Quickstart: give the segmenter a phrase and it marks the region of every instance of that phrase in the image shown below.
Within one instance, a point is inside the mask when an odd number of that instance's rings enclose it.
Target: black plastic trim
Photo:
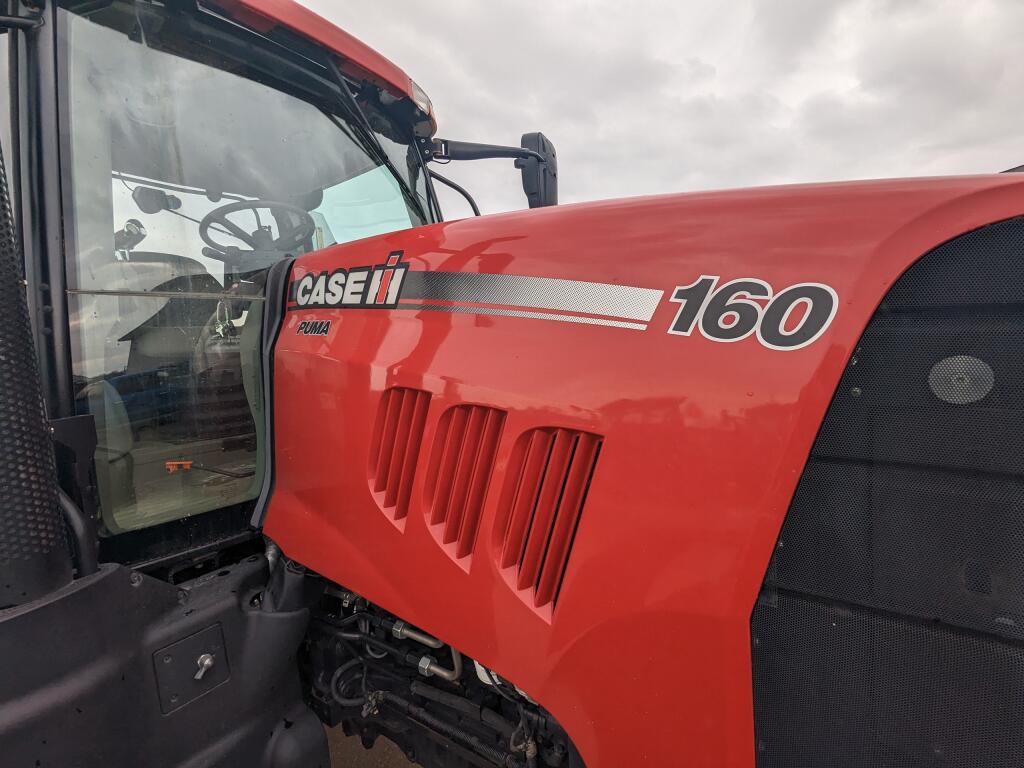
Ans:
[[[252,502],[246,502],[150,527],[99,538],[99,559],[101,563],[112,562],[130,564],[139,569],[148,571],[205,555],[210,552],[239,544],[254,538],[256,534],[249,529],[247,524],[252,512]]]
[[[20,213],[30,316],[42,376],[43,394],[50,419],[61,418],[74,414],[73,391],[71,377],[71,356],[63,249],[61,176],[58,103],[56,36],[56,7],[51,3],[43,12],[44,26],[23,32],[19,48],[21,71],[18,106]]]
[[[254,509],[250,524],[255,528],[260,528],[264,520],[267,507],[274,488],[275,473],[274,450],[274,403],[273,388],[274,350],[285,315],[290,274],[295,257],[287,257],[273,265],[268,272],[265,291],[262,337],[262,379],[265,421],[264,425],[266,445],[265,450],[265,463],[262,487]]]
[[[0,738],[5,766],[75,766],[85,768],[146,765],[151,768],[198,766],[205,768],[329,768],[329,754],[323,728],[304,702],[296,656],[308,626],[309,610],[301,604],[268,610],[256,597],[268,591],[268,562],[263,556],[253,555],[177,586],[111,564],[36,601],[0,613],[0,636],[6,639],[0,659]],[[207,652],[214,662],[202,680],[194,680],[198,659]]]

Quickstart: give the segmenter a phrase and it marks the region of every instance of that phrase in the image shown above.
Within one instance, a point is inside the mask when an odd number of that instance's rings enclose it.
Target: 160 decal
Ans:
[[[800,349],[814,342],[826,331],[838,309],[838,298],[834,288],[820,283],[801,283],[790,286],[776,293],[767,282],[754,278],[739,278],[719,284],[719,276],[702,275],[697,281],[674,288],[670,301],[681,304],[667,333],[685,336],[698,332],[709,340],[721,342],[736,342],[754,335],[761,344],[771,349],[785,351]]]

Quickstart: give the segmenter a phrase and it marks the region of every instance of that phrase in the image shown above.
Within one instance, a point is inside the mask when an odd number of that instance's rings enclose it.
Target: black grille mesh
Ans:
[[[1024,747],[1024,709],[1019,702],[1024,671],[1024,655],[1018,646],[935,625],[861,610],[842,608],[781,594],[773,604],[761,603],[754,613],[757,640],[754,682],[757,692],[758,765],[791,768],[869,768],[970,766],[974,768],[1019,768]]]
[[[897,282],[867,327],[836,392],[789,511],[752,622],[758,764],[762,768],[804,766],[1021,766],[1024,730],[1024,219],[1014,219],[961,236],[925,256]]]
[[[43,409],[38,370],[30,332],[22,272],[22,258],[11,215],[5,169],[0,155],[0,607],[27,602],[70,580],[71,568],[65,533],[58,505],[53,447]]]

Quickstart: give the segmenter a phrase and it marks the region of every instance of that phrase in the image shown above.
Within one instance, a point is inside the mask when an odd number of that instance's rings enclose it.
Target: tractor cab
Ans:
[[[347,36],[332,48],[294,30],[320,21],[297,4],[129,0],[3,1],[0,7],[0,74],[7,86],[0,110],[0,137],[14,226],[21,241],[9,305],[16,312],[18,286],[27,285],[27,307],[64,506],[44,482],[23,498],[49,498],[72,517],[0,529],[0,643],[5,659],[0,707],[0,745],[7,765],[327,766],[323,728],[303,702],[295,654],[309,620],[307,599],[289,591],[279,558],[250,523],[257,500],[269,483],[269,408],[263,344],[268,271],[275,265],[329,246],[440,220],[418,140],[434,130],[428,103],[413,101],[411,82],[392,64]],[[5,510],[17,508],[18,487],[5,485]],[[21,557],[45,546],[35,571]],[[45,452],[31,460],[34,467],[54,466]],[[68,550],[74,562],[74,581],[66,581]],[[20,369],[6,384],[33,379]],[[32,396],[21,403],[32,415]]]
[[[275,264],[330,246],[442,220],[432,181],[450,182],[426,167],[431,159],[516,158],[531,207],[556,201],[553,148],[541,134],[526,134],[523,148],[436,141],[432,106],[421,90],[396,66],[296,4],[275,16],[258,2],[152,2],[148,0],[64,0],[44,6],[13,3],[14,32],[0,37],[10,94],[2,133],[11,162],[13,203],[25,240],[30,305],[51,417],[89,416],[96,426],[95,487],[82,502],[98,515],[101,552],[120,562],[175,558],[201,541],[244,532],[267,476],[267,405],[261,377],[261,335],[267,271]]]
[[[330,69],[214,14],[121,0],[107,3],[69,3],[55,11],[58,68],[57,115],[61,125],[62,214],[71,373],[68,409],[94,417],[97,433],[96,473],[102,536],[111,537],[181,521],[197,515],[251,505],[262,485],[266,465],[265,400],[261,387],[260,340],[266,272],[274,263],[337,243],[424,224],[435,219],[426,172],[415,142],[414,107],[380,88],[344,81],[352,96],[344,99]],[[349,107],[356,99],[364,125]]]

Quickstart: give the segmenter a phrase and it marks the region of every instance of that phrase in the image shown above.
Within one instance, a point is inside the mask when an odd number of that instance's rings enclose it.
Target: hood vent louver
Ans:
[[[505,521],[500,558],[500,567],[514,569],[514,585],[519,591],[531,590],[533,607],[540,609],[555,603],[564,577],[572,545],[596,465],[602,442],[601,436],[569,429],[542,428],[529,431],[522,436],[517,452],[519,462],[513,461],[503,503],[505,509],[499,519]]]
[[[480,519],[491,477],[498,445],[506,415],[505,411],[478,405],[460,405],[447,410],[441,417],[427,474],[425,491],[428,523],[435,537],[457,561],[471,554],[475,546]]]
[[[369,456],[370,487],[382,509],[396,522],[407,517],[412,484],[424,431],[424,425],[431,396],[427,391],[397,387],[385,390],[381,398],[373,433]]]

